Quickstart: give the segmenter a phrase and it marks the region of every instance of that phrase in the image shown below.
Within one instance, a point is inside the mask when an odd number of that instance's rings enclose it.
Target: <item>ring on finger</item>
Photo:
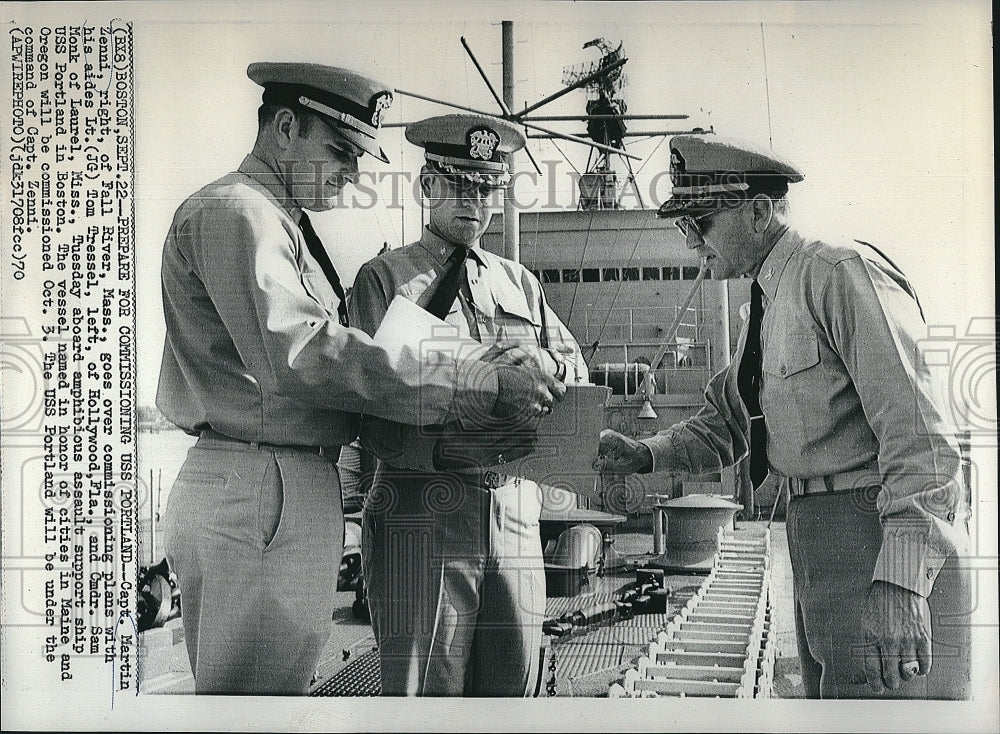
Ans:
[[[907,678],[911,678],[917,674],[919,670],[919,662],[914,660],[910,661],[900,662],[899,668],[902,675]]]

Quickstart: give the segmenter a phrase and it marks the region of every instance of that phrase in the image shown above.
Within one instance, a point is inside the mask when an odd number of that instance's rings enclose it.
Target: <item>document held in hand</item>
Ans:
[[[547,486],[558,488],[597,499],[599,488],[598,475],[592,468],[604,419],[604,406],[612,389],[603,386],[569,383],[565,398],[556,404],[551,414],[536,419],[532,422],[537,428],[537,446],[531,455],[491,467],[497,472],[526,478]],[[459,336],[458,330],[404,297],[395,296],[373,338],[375,342],[397,360],[405,348],[424,357],[431,352],[447,352],[457,357],[478,358],[488,347],[471,338]]]
[[[390,304],[373,338],[374,342],[383,348],[393,357],[397,358],[402,350],[407,347],[415,354],[420,354],[429,340],[438,342],[444,338],[458,338],[458,329],[438,318],[405,297],[395,296]]]

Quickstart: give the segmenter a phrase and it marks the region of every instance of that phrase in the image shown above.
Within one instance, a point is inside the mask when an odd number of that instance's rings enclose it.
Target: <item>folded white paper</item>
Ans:
[[[390,304],[373,338],[374,342],[392,355],[397,355],[404,347],[408,347],[415,353],[420,353],[422,344],[431,339],[439,339],[458,335],[457,328],[438,318],[405,297],[396,296]]]
[[[569,384],[563,400],[555,404],[552,414],[537,419],[537,447],[530,456],[491,467],[497,472],[526,478],[547,486],[562,489],[592,498],[599,497],[599,477],[591,466],[596,456],[600,433],[604,425],[604,408],[611,391],[608,387],[585,384]],[[457,358],[477,358],[487,347],[470,337],[460,337],[458,330],[402,296],[395,296],[373,338],[376,343],[396,358],[405,347],[424,358],[431,352],[446,352]]]

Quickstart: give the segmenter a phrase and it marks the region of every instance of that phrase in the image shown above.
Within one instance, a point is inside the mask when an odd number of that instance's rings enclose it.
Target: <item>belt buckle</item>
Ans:
[[[807,480],[797,477],[788,477],[789,489],[792,496],[802,496],[806,494],[806,486]]]
[[[803,478],[791,478],[792,486],[792,495],[801,496],[830,493],[834,491],[830,475],[823,475],[823,476]]]

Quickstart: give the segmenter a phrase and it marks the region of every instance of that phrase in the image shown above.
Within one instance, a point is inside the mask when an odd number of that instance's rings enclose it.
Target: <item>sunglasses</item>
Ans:
[[[715,211],[695,217],[689,216],[678,217],[674,221],[674,225],[686,238],[692,229],[699,237],[704,238],[704,232],[700,222],[720,213],[720,211]]]

